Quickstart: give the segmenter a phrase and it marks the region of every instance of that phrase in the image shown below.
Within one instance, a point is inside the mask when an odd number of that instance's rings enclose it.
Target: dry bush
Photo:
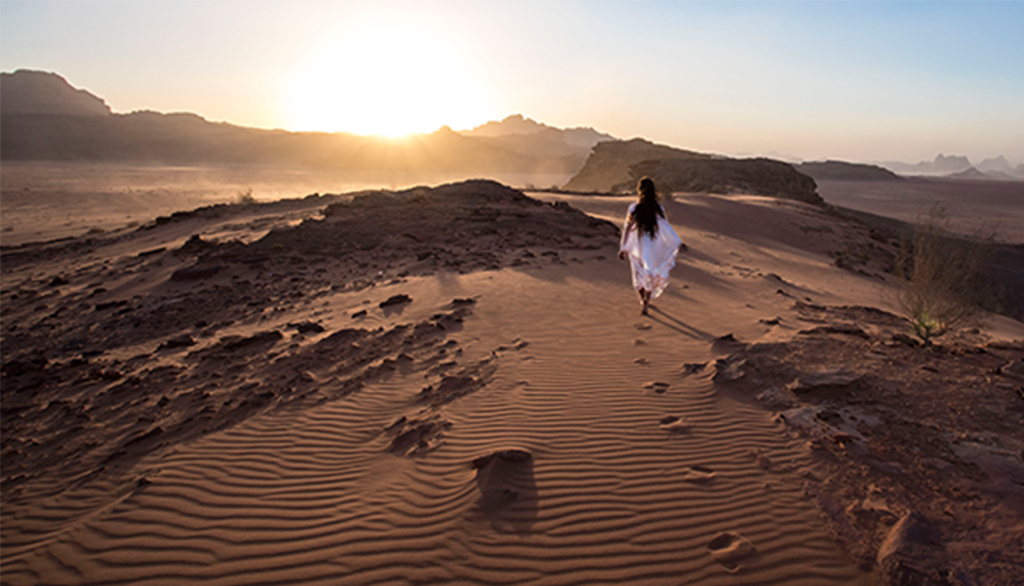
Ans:
[[[241,205],[252,205],[256,203],[256,200],[253,194],[253,190],[250,188],[242,191],[237,192],[235,199],[235,203]]]
[[[982,306],[992,294],[987,272],[994,250],[995,233],[984,235],[980,230],[970,237],[956,237],[951,235],[949,218],[941,206],[935,206],[925,220],[919,222],[911,239],[903,242],[896,265],[896,273],[901,279],[895,297],[896,305],[910,321],[915,334],[928,346],[934,338],[956,329],[980,325],[983,314]]]

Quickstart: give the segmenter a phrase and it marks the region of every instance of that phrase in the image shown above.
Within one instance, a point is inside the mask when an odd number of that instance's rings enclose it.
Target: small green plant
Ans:
[[[896,264],[896,275],[902,278],[896,293],[896,303],[902,313],[910,322],[914,333],[926,346],[930,346],[935,338],[953,330],[979,324],[983,314],[981,305],[989,291],[986,272],[993,249],[994,233],[983,238],[980,231],[971,237],[953,237],[949,229],[951,224],[943,208],[935,206],[926,219],[917,226],[912,239],[902,244]]]

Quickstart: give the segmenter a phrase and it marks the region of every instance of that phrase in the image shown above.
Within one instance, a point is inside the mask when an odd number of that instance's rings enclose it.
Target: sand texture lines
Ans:
[[[865,579],[828,537],[823,519],[801,487],[811,461],[805,448],[782,434],[768,414],[715,393],[710,370],[692,366],[716,359],[715,336],[700,329],[706,318],[685,327],[686,298],[667,294],[649,319],[639,318],[621,265],[606,263],[603,268],[570,267],[554,272],[509,270],[411,278],[374,295],[409,294],[406,312],[387,319],[412,321],[457,299],[477,300],[459,328],[446,334],[450,363],[439,370],[400,365],[349,394],[294,409],[279,409],[153,455],[138,465],[149,474],[114,502],[27,546],[5,550],[3,584],[599,584],[851,584]],[[23,528],[48,512],[40,505],[14,521]],[[334,302],[343,305],[360,295],[342,292]]]

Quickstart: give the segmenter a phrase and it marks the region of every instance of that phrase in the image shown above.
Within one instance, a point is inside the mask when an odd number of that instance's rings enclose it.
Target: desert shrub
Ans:
[[[235,199],[237,204],[244,205],[251,205],[256,203],[255,197],[253,195],[253,190],[250,188],[246,189],[246,190],[238,192]]]
[[[895,301],[903,315],[908,318],[915,334],[928,346],[934,338],[953,330],[980,324],[983,313],[981,308],[990,292],[990,282],[987,272],[994,249],[994,233],[984,236],[980,230],[970,237],[953,237],[949,229],[950,222],[943,208],[936,206],[925,220],[918,223],[912,236],[901,245],[896,264],[896,273],[901,279],[898,285]]]

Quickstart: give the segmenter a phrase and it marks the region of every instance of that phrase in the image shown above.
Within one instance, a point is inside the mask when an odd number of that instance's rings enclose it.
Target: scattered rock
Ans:
[[[744,377],[746,373],[743,368],[747,360],[738,354],[733,354],[724,359],[718,359],[715,364],[716,371],[713,377],[714,382],[734,382]]]
[[[879,549],[877,556],[877,562],[879,566],[880,584],[887,586],[949,586],[948,572],[945,568],[944,551],[937,529],[921,515],[915,512],[909,512],[891,530]]]
[[[197,343],[193,337],[189,335],[180,335],[169,339],[159,345],[158,350],[171,349],[190,347]]]
[[[151,249],[143,251],[138,253],[136,256],[142,258],[159,254],[165,251],[167,247],[158,247],[160,248]]]
[[[788,409],[797,405],[797,399],[793,393],[787,389],[776,387],[771,387],[758,394],[755,398],[764,405],[771,409]]]
[[[223,342],[223,350],[231,352],[244,349],[248,349],[264,345],[271,345],[284,337],[278,330],[270,330],[257,333],[252,336],[246,337],[233,336],[226,338]]]
[[[798,333],[802,335],[825,334],[840,334],[851,335],[867,339],[871,338],[864,330],[857,326],[853,325],[834,325],[821,326],[810,329],[802,330]]]
[[[847,386],[860,380],[863,375],[842,367],[800,375],[790,386],[791,390],[799,392],[805,392],[816,388],[827,387],[838,387]]]
[[[704,370],[708,363],[704,362],[705,363],[683,363],[683,374],[686,375],[694,374]]]
[[[409,303],[413,300],[408,295],[404,294],[397,294],[379,303],[379,307],[382,308]]]
[[[302,321],[304,322],[292,323],[287,324],[288,327],[296,329],[300,334],[317,333],[321,333],[325,331],[325,329],[321,324],[308,321]]]
[[[223,267],[218,265],[195,265],[183,268],[176,271],[171,275],[170,280],[175,282],[180,281],[200,280],[214,276],[221,271]]]
[[[103,311],[105,310],[128,305],[128,302],[125,300],[119,300],[115,301],[111,301],[107,302],[99,303],[95,305],[95,311]]]
[[[400,418],[384,431],[395,434],[389,445],[388,451],[398,455],[418,455],[431,450],[439,445],[444,431],[452,426],[451,422],[443,419],[436,415],[420,419],[409,419],[404,416]]]
[[[215,244],[204,240],[198,235],[194,234],[186,241],[182,247],[178,249],[179,253],[191,255],[197,255],[215,246]]]

